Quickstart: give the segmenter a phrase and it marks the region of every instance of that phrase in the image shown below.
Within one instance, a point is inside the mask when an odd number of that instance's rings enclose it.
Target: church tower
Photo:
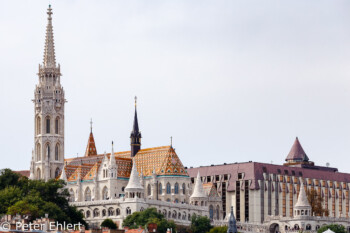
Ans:
[[[134,157],[140,149],[141,147],[141,133],[139,130],[137,114],[137,97],[135,97],[135,113],[134,118],[133,129],[130,136],[131,142],[131,157]]]
[[[64,91],[61,85],[60,80],[61,75],[60,70],[60,65],[56,64],[53,32],[52,19],[52,9],[50,4],[47,11],[48,19],[46,30],[45,46],[44,51],[43,64],[39,64],[38,83],[35,88],[33,101],[34,105],[35,118],[34,123],[35,127],[34,144],[34,154],[31,169],[31,178],[36,179],[42,179],[46,181],[57,177],[64,165],[64,105],[66,101],[64,97]]]

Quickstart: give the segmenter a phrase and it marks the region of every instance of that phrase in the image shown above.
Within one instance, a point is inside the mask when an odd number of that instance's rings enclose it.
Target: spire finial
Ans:
[[[52,9],[50,4],[49,7],[47,10],[48,17],[48,21],[46,29],[46,33],[45,44],[44,55],[43,64],[45,68],[56,68],[55,52],[54,47],[53,29],[52,22],[52,13],[53,15]]]
[[[90,122],[90,128],[92,134],[92,128],[93,122],[91,117]]]
[[[137,96],[134,97],[135,103],[135,109],[137,106]]]
[[[171,143],[171,148],[172,146],[173,136],[172,138],[172,136],[170,137]]]

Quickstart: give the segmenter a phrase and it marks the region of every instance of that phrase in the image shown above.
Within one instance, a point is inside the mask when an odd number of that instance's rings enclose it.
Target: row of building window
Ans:
[[[48,115],[45,119],[45,132],[46,134],[50,134],[51,132],[51,119]],[[39,115],[36,120],[36,134],[38,135],[42,133],[41,126],[41,118]],[[54,131],[55,129],[54,133],[56,134],[60,134],[60,118],[58,117],[57,116],[55,120]]]
[[[44,160],[41,155],[41,144],[39,143],[37,143],[36,148],[36,161],[40,161]],[[54,155],[54,159],[57,161],[59,161],[60,157],[60,146],[58,142],[55,147]],[[50,161],[51,155],[51,147],[49,143],[47,143],[45,147],[45,154],[46,158]]]
[[[171,194],[172,192],[171,186],[170,183],[167,183],[166,186],[166,194]],[[174,194],[179,194],[179,184],[177,183],[175,183],[174,188]],[[162,183],[159,183],[158,188],[158,192],[160,195],[163,194],[163,188]],[[149,197],[152,193],[151,186],[152,185],[148,184],[147,189],[147,194]],[[182,185],[182,194],[186,194],[186,186],[184,182]]]

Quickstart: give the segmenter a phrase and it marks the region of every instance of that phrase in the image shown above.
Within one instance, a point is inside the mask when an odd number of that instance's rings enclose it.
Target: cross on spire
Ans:
[[[92,128],[93,122],[91,117],[90,124],[91,134],[92,132]]]

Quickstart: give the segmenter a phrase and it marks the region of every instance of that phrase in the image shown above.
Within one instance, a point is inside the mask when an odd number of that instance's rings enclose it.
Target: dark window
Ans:
[[[219,174],[218,176],[217,174],[215,178],[215,179],[217,183],[220,179]]]
[[[224,176],[224,180],[227,180],[228,179],[228,175],[226,173]]]
[[[302,176],[303,175],[302,172],[299,172],[299,176]]]
[[[262,168],[264,173],[268,172],[267,171],[266,167],[264,167]]]
[[[207,176],[207,182],[211,182],[211,177],[209,176]]]
[[[288,170],[284,170],[284,172],[287,176],[288,174]]]
[[[292,173],[293,177],[295,175],[295,171],[293,169]]]
[[[242,179],[243,178],[243,174],[242,173],[238,173],[238,179]]]
[[[281,174],[281,170],[279,169],[277,169],[278,174]]]
[[[46,133],[48,133],[49,135],[50,131],[50,118],[46,118]]]

